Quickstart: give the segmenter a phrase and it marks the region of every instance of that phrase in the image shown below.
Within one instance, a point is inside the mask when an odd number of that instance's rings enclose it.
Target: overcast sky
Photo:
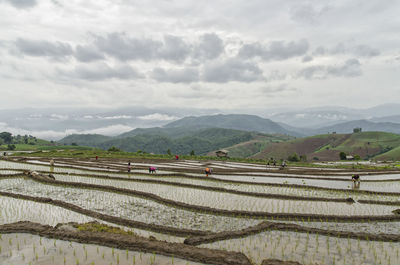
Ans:
[[[250,0],[211,1],[187,0],[84,0],[0,0],[0,109],[32,106],[45,107],[120,107],[127,106],[217,108],[224,110],[294,106],[304,107],[334,105],[361,108],[391,102],[400,102],[400,0],[337,0],[333,1],[323,0]]]

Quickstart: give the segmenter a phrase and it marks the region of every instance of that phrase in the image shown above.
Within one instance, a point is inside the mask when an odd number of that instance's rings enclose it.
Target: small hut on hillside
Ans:
[[[228,157],[228,151],[226,150],[219,150],[217,151],[216,152],[216,156],[219,157]]]

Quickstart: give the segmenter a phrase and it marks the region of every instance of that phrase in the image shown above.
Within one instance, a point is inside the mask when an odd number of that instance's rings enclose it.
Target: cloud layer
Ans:
[[[289,0],[284,2],[276,0],[269,1],[257,0],[252,1],[234,0],[227,6],[226,1],[218,0],[208,3],[191,0],[185,1],[118,1],[104,0],[83,2],[79,1],[0,0],[0,21],[2,28],[0,35],[0,86],[5,90],[0,100],[2,108],[34,107],[38,104],[51,107],[66,106],[135,106],[149,104],[156,107],[163,106],[206,108],[218,107],[226,110],[238,108],[272,106],[340,104],[342,98],[360,95],[365,98],[356,104],[381,104],[385,99],[381,94],[391,95],[391,101],[400,99],[398,87],[399,53],[398,16],[400,5],[397,1],[344,1],[317,1]]]

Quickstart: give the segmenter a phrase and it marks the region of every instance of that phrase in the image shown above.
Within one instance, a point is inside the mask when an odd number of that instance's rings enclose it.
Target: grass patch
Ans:
[[[96,222],[90,222],[88,223],[83,224],[79,224],[75,227],[80,231],[97,232],[105,233],[120,234],[124,235],[137,236],[133,231],[126,231],[120,228],[110,226]]]

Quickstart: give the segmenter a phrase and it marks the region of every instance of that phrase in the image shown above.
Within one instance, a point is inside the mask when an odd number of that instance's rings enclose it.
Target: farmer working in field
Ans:
[[[352,177],[353,185],[353,189],[359,189],[360,187],[360,176],[357,174],[353,174]]]
[[[353,182],[357,182],[360,183],[360,176],[357,174],[353,174],[352,176],[352,180]]]
[[[152,173],[150,174],[155,173],[156,173],[157,168],[152,166],[150,167],[149,168],[149,173]]]
[[[132,172],[131,171],[131,162],[128,162],[128,173]]]
[[[53,157],[50,161],[50,172],[54,172],[54,162],[55,164]]]
[[[212,174],[212,169],[210,168],[206,168],[205,171],[206,176],[209,177],[207,176]]]

